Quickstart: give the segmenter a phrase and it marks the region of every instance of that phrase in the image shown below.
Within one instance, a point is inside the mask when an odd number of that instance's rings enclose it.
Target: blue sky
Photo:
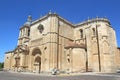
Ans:
[[[57,13],[64,18],[74,23],[78,23],[82,21],[87,20],[88,17],[93,18],[94,18],[97,16],[102,17],[106,17],[110,20],[111,24],[116,31],[117,37],[118,46],[120,47],[120,35],[119,37],[120,31],[120,0],[0,0],[0,62],[3,62],[4,60],[4,54],[6,51],[13,50],[17,45],[17,41],[19,33],[19,28],[26,22],[27,18],[28,15],[31,14],[34,20],[46,14],[51,10],[52,12],[56,12]]]

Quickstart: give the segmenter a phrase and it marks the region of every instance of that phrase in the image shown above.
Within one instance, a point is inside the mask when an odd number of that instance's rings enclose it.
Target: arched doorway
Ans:
[[[35,71],[38,73],[40,73],[41,67],[41,57],[37,56],[35,59],[34,63]]]
[[[17,72],[20,65],[20,57],[15,57],[15,65],[14,66],[17,70]]]
[[[32,70],[36,73],[40,73],[41,69],[41,52],[39,48],[35,48],[32,53],[33,59],[33,69],[35,70]]]

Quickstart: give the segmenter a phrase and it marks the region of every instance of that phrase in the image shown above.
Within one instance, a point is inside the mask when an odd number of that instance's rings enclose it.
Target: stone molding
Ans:
[[[108,19],[104,18],[93,18],[93,19],[85,21],[75,25],[76,27],[84,25],[88,24],[87,25],[91,23],[98,22],[105,22],[109,24],[110,26],[110,21]]]

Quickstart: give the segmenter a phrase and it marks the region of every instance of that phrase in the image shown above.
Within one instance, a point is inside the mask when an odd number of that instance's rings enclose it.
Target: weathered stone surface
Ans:
[[[100,72],[116,72],[117,69],[120,68],[120,50],[117,46],[116,39],[116,35],[114,29],[112,28],[108,19],[102,18],[98,18],[89,20],[75,25],[69,22],[56,14],[49,14],[35,21],[31,22],[28,21],[29,25],[24,25],[20,28],[20,32],[18,41],[18,45],[15,50],[6,53],[5,56],[5,62],[4,69],[8,70],[33,72],[37,73],[44,72],[52,72],[52,70],[56,68],[60,72],[64,72],[68,73],[75,72],[83,72],[87,71]]]

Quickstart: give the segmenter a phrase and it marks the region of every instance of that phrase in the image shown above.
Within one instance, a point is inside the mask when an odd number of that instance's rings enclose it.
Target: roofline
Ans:
[[[48,14],[44,16],[38,19],[37,19],[31,23],[31,25],[35,25],[34,24],[47,18],[48,18]]]
[[[70,25],[74,28],[75,27],[74,24],[73,24],[69,21],[65,19],[60,16],[58,16],[58,18],[65,22],[69,25]]]
[[[95,18],[81,22],[77,24],[74,24],[67,20],[55,13],[53,14],[51,13],[50,15],[50,13],[32,22],[31,25],[33,25],[39,21],[41,21],[49,17],[50,16],[55,16],[59,18],[59,19],[63,21],[69,25],[70,25],[74,28],[78,27],[79,26],[80,26],[91,23],[96,22],[102,21],[103,22],[107,22],[110,26],[110,21],[106,18]]]
[[[110,21],[106,18],[97,18],[99,17],[91,19],[81,22],[77,24],[74,24],[67,20],[55,13],[49,13],[47,14],[46,15],[39,18],[33,21],[30,26],[31,26],[39,22],[40,21],[41,21],[49,17],[50,16],[55,16],[59,19],[63,21],[67,24],[73,27],[74,28],[84,25],[86,25],[87,23],[87,25],[94,22],[107,22],[110,27],[111,27]],[[21,29],[27,26],[24,26],[19,29]]]
[[[70,26],[75,27],[74,24],[73,24],[69,21],[63,18],[57,14],[55,13],[51,14],[53,13],[50,13],[46,15],[32,22],[31,25],[35,25],[34,24],[47,18],[50,16],[55,16],[59,19],[60,19],[69,25],[72,25]]]
[[[81,22],[77,24],[75,24],[76,27],[88,24],[95,22],[101,22],[99,21],[103,22],[107,22],[110,26],[110,21],[106,18],[94,18],[92,19],[91,19]]]

